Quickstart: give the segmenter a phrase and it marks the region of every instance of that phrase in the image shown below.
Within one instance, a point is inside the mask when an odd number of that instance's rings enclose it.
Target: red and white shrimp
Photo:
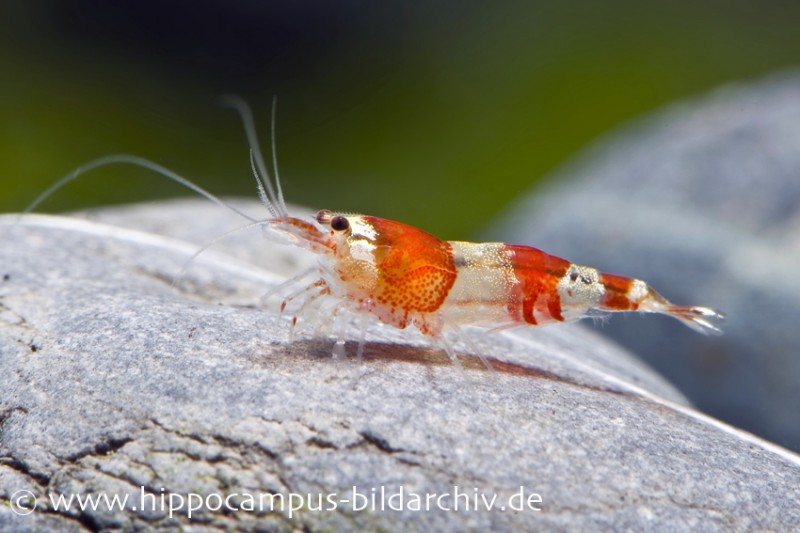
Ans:
[[[479,243],[445,241],[409,225],[372,216],[335,214],[324,209],[317,213],[313,222],[286,216],[267,221],[269,227],[288,236],[296,243],[320,255],[320,278],[304,292],[311,297],[331,295],[347,309],[374,316],[382,322],[401,329],[412,325],[429,337],[440,338],[445,330],[469,325],[496,329],[521,325],[533,326],[582,318],[592,311],[661,313],[674,317],[701,333],[719,333],[720,312],[704,307],[675,306],[641,280],[601,272],[591,267],[581,266],[531,247],[498,243]]]
[[[250,110],[242,100],[232,99],[228,102],[240,112],[251,149],[251,162],[261,201],[271,214],[269,219],[251,222],[264,226],[290,243],[307,249],[319,256],[318,278],[285,298],[280,310],[294,309],[293,324],[308,313],[319,310],[318,301],[326,299],[335,303],[332,314],[346,310],[362,316],[371,316],[383,323],[402,329],[413,326],[426,336],[439,342],[457,364],[456,356],[443,336],[448,331],[471,325],[493,329],[563,322],[589,316],[592,311],[661,313],[675,318],[700,333],[720,333],[721,313],[707,307],[675,306],[641,280],[601,272],[591,267],[577,265],[532,247],[499,243],[475,243],[443,240],[409,225],[372,216],[344,214],[323,210],[308,220],[290,216],[283,197],[276,165],[274,187],[261,156]],[[34,207],[46,195],[90,168],[111,162],[124,162],[143,165],[185,185],[218,203],[217,198],[177,175],[153,163],[129,156],[112,156],[86,166],[56,183],[35,202]],[[333,354],[343,354],[344,340],[341,334]],[[289,280],[285,285],[299,284],[310,271]],[[274,113],[273,109],[273,159],[274,163]]]

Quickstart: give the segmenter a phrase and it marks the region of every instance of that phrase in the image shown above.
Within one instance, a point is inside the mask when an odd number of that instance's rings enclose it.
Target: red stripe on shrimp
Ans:
[[[512,298],[509,304],[509,310],[513,319],[521,319],[527,323],[535,325],[542,321],[546,322],[552,320],[563,321],[560,297],[558,291],[558,283],[570,267],[570,262],[532,247],[509,245],[505,248],[511,252],[513,272],[519,283],[519,293],[516,298]]]

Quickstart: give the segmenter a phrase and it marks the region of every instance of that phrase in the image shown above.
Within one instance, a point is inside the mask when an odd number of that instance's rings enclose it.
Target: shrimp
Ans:
[[[350,310],[375,316],[379,321],[401,329],[412,325],[427,337],[439,338],[445,329],[474,326],[496,329],[521,325],[533,326],[578,319],[589,315],[591,311],[659,313],[674,317],[701,333],[721,333],[718,324],[723,314],[707,307],[675,306],[641,280],[601,272],[591,267],[577,265],[532,247],[499,243],[476,243],[442,240],[417,228],[398,222],[371,216],[337,214],[322,209],[314,218],[315,224],[290,217],[271,219],[266,222],[271,228],[321,256],[320,278],[313,284],[321,293],[330,294]]]
[[[262,158],[250,109],[242,99],[230,98],[226,101],[240,113],[250,148],[250,160],[260,199],[271,217],[258,222],[236,209],[237,213],[262,226],[288,244],[302,247],[319,256],[318,267],[295,277],[270,292],[269,296],[314,274],[318,277],[282,299],[281,313],[293,308],[292,328],[311,311],[321,315],[321,300],[334,302],[330,314],[333,321],[342,310],[401,329],[411,326],[433,341],[437,341],[457,365],[458,361],[444,333],[473,325],[491,330],[572,321],[600,312],[625,312],[658,313],[670,316],[702,334],[719,334],[723,314],[707,307],[674,305],[641,280],[602,272],[594,268],[579,265],[532,247],[495,242],[485,243],[445,241],[410,225],[373,216],[320,211],[308,219],[290,216],[284,199],[275,158],[275,102],[272,121],[273,183]],[[90,163],[56,183],[25,211],[30,210],[56,189],[91,168],[110,163],[131,163],[147,167],[187,186],[211,200],[224,205],[222,201],[174,173],[154,163],[130,156],[112,156]],[[340,333],[333,356],[343,355],[344,341]],[[363,333],[357,353],[362,356]]]

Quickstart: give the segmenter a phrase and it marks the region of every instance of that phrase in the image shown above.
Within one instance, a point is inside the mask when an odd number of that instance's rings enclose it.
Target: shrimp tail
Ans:
[[[718,311],[707,307],[693,306],[679,306],[673,304],[663,296],[647,285],[644,281],[600,272],[599,281],[602,285],[602,296],[597,307],[604,311],[633,311],[662,314],[673,317],[692,329],[706,335],[710,334],[719,335],[723,333],[721,325],[725,318],[724,314]]]
[[[697,306],[679,306],[671,305],[660,312],[677,319],[687,326],[700,333],[705,334],[721,335],[723,332],[720,326],[725,319],[725,314],[710,308]]]
[[[721,312],[707,307],[697,306],[683,306],[675,305],[648,286],[647,295],[639,304],[639,311],[658,313],[673,317],[697,332],[707,335],[721,335],[723,331],[721,326],[725,319],[725,315]]]

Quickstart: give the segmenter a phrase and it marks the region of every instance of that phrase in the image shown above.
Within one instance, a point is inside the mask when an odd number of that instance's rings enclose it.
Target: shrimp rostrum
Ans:
[[[531,326],[575,320],[599,312],[629,312],[658,313],[671,316],[700,333],[720,333],[721,313],[706,307],[674,305],[641,280],[601,272],[591,267],[577,265],[532,247],[499,243],[476,243],[442,240],[417,228],[398,222],[371,216],[337,213],[322,209],[308,220],[290,216],[285,203],[276,166],[274,185],[262,159],[250,110],[241,99],[232,99],[228,102],[241,113],[250,147],[251,162],[261,200],[271,215],[267,220],[251,220],[251,225],[262,225],[288,243],[305,248],[319,256],[319,268],[293,278],[285,285],[298,284],[315,272],[319,277],[284,298],[280,310],[294,312],[293,325],[308,312],[320,313],[320,300],[333,301],[332,318],[344,310],[363,316],[371,316],[383,323],[401,329],[413,326],[427,337],[440,342],[453,360],[457,361],[444,336],[447,331],[473,326],[495,329],[519,326]],[[59,181],[45,195],[90,168],[112,162],[128,162],[146,166],[186,185],[186,180],[153,163],[129,156],[113,156],[88,165]],[[223,202],[191,183],[191,188],[218,203]],[[342,354],[344,341],[341,337],[337,344]],[[273,164],[274,160],[274,111],[273,107]]]

